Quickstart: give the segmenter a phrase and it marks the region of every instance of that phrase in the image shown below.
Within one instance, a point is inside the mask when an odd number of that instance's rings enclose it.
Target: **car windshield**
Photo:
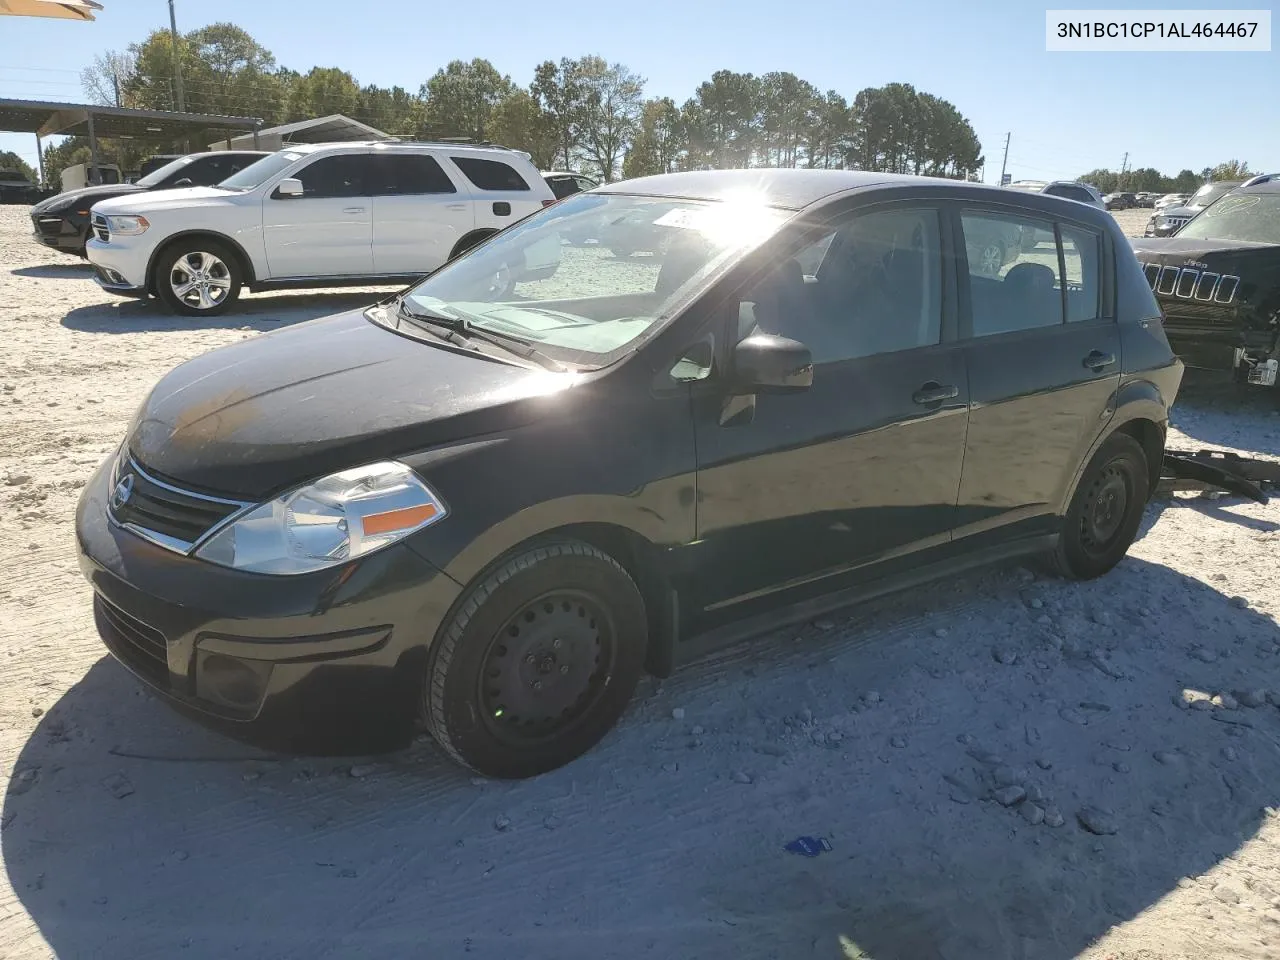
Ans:
[[[521,340],[554,359],[586,367],[602,366],[618,358],[674,313],[677,306],[720,268],[769,237],[788,215],[750,197],[716,202],[587,193],[565,199],[515,225],[425,279],[404,297],[404,312],[466,324],[479,330]]]
[[[193,162],[195,158],[191,156],[186,156],[171,161],[136,181],[138,186],[149,187],[156,186],[181,169]]]
[[[1179,231],[1178,239],[1219,239],[1272,244],[1280,244],[1280,193],[1262,194],[1236,194],[1225,197],[1204,210]]]
[[[1192,208],[1203,209],[1207,207],[1239,185],[1238,183],[1222,183],[1206,184],[1195,193],[1187,205]]]
[[[240,191],[252,190],[293,164],[304,155],[299,152],[281,151],[269,155],[253,163],[219,183],[218,188]]]

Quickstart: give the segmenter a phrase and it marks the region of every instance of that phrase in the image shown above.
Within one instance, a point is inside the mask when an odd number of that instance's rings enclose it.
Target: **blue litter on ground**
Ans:
[[[826,851],[831,851],[832,847],[829,841],[824,838],[817,838],[810,836],[802,836],[784,845],[787,851],[808,857],[815,857]]]

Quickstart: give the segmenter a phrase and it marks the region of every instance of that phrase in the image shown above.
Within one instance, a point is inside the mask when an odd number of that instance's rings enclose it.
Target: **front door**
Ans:
[[[474,206],[465,190],[461,192],[435,158],[427,154],[384,154],[375,158],[378,180],[373,192],[373,262],[376,273],[405,275],[424,274],[443,266],[459,240],[475,227]]]
[[[996,211],[971,210],[959,216],[969,267],[961,277],[961,327],[965,337],[973,405],[959,503],[957,538],[1011,526],[1028,534],[1052,531],[1079,464],[1110,419],[1121,370],[1120,336],[1104,291],[1104,236],[1093,227]],[[1003,250],[998,265],[980,255],[994,242]]]
[[[894,205],[855,213],[791,256],[792,248],[778,250],[779,269],[744,294],[738,307],[739,337],[762,331],[798,340],[809,346],[814,358],[813,386],[805,392],[780,395],[733,396],[729,390],[694,390],[698,459],[698,529],[701,558],[697,566],[696,609],[687,612],[696,631],[789,600],[831,591],[872,563],[950,541],[963,459],[969,395],[962,345],[956,343],[946,287],[950,285],[939,212],[928,207]]]
[[[352,276],[365,276],[373,273],[372,236],[372,201],[367,185],[372,179],[372,157],[367,154],[354,153],[325,156],[314,161],[293,175],[303,183],[304,195],[285,197],[272,190],[263,200],[264,243],[271,279]]]

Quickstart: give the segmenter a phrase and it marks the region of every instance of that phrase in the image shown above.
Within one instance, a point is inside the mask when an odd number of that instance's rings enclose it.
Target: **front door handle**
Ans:
[[[913,401],[918,404],[925,405],[940,403],[945,400],[957,398],[959,394],[959,387],[952,385],[941,385],[932,381],[925,384],[912,395]]]
[[[343,213],[348,214],[352,214],[363,213],[366,209],[363,207],[349,207],[343,209]]]
[[[464,211],[468,209],[468,205],[463,203],[452,203],[446,205],[446,209],[453,211]]]
[[[1114,354],[1093,350],[1082,361],[1084,366],[1096,372],[1104,369],[1116,363],[1116,358]]]

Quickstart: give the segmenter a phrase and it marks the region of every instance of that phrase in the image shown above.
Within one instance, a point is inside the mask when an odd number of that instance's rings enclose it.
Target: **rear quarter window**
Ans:
[[[455,156],[451,158],[467,179],[478,189],[497,191],[528,191],[531,187],[514,168],[504,162],[479,158]]]

